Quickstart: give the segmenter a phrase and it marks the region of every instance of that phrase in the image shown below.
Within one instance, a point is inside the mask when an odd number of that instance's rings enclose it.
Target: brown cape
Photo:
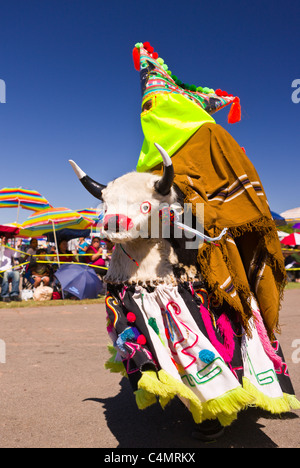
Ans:
[[[269,336],[273,338],[273,333],[278,327],[280,302],[286,282],[286,275],[283,256],[275,224],[272,218],[266,195],[257,172],[243,150],[229,133],[219,125],[206,123],[172,156],[175,174],[175,183],[185,195],[185,203],[192,203],[195,216],[197,203],[204,203],[204,222],[205,234],[211,237],[217,237],[225,227],[229,231],[217,244],[205,243],[199,248],[198,257],[201,273],[218,300],[225,300],[238,312],[247,333],[252,334],[248,322],[252,315],[250,303],[252,293],[258,302]]]

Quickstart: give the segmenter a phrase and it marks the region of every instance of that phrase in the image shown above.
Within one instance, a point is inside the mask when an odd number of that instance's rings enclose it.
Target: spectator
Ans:
[[[26,251],[27,255],[36,255],[38,247],[38,240],[34,238],[32,238],[30,242],[30,244],[27,250]]]
[[[89,259],[91,259],[87,256],[82,256],[85,254],[86,254],[88,249],[90,245],[89,244],[85,239],[86,238],[82,237],[78,239],[80,240],[79,241],[77,245],[77,252],[76,252],[79,257],[79,261],[83,263],[89,263]]]
[[[76,257],[77,253],[77,243],[76,239],[72,239],[68,241],[68,250],[72,252]]]
[[[105,260],[102,258],[103,252],[103,250],[100,243],[100,238],[98,237],[94,237],[90,246],[87,250],[88,255],[89,254],[93,254],[89,257],[89,263],[93,265],[98,268],[95,268],[96,273],[101,276],[105,275],[107,271],[106,266]]]
[[[38,246],[38,240],[34,238],[33,237],[30,241],[30,244],[26,250],[25,249],[25,253],[22,257],[21,255],[21,261],[22,263],[27,262],[31,255],[36,255],[37,250]]]
[[[55,245],[49,242],[47,244],[47,255],[49,255],[56,254]]]
[[[39,249],[37,252],[38,257],[29,265],[29,269],[32,276],[35,282],[34,283],[34,288],[36,288],[41,285],[42,282],[45,286],[49,286],[50,282],[51,269],[49,264],[48,263],[39,263],[45,261],[46,262],[47,260],[47,250],[45,249]]]
[[[6,237],[2,237],[1,241],[0,254],[0,271],[4,272],[2,284],[1,295],[3,302],[11,302],[11,300],[16,301],[21,301],[20,296],[20,275],[19,271],[13,269],[14,264],[14,260],[16,259],[18,254],[12,250],[7,246],[7,241]],[[10,279],[12,282],[12,289],[10,294],[9,292],[9,283]]]
[[[300,268],[300,259],[299,246],[295,246],[296,251],[294,252],[284,251],[285,261],[285,266],[287,270],[291,269]],[[292,271],[287,271],[288,277],[289,280],[294,281],[299,283],[300,281],[300,271],[296,270],[290,270]]]
[[[22,256],[22,252],[24,252],[23,242],[22,239],[18,239],[16,243],[16,250],[18,250],[18,257]]]
[[[59,261],[68,263],[77,262],[77,260],[73,255],[72,257],[72,252],[68,250],[68,241],[64,239],[61,239],[58,246],[59,254]]]

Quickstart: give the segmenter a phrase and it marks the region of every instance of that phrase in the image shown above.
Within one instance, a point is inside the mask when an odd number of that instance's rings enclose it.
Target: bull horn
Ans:
[[[70,163],[75,173],[85,188],[96,198],[102,201],[102,190],[106,188],[106,186],[98,183],[85,174],[82,170],[73,160],[69,160]]]
[[[155,190],[159,193],[164,196],[169,194],[174,180],[174,171],[173,164],[170,157],[167,153],[161,146],[156,143],[155,144],[155,145],[162,157],[164,166],[164,171],[163,175],[160,180],[158,180],[155,184]]]

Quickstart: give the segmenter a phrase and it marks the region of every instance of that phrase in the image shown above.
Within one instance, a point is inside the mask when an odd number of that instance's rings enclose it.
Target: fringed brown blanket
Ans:
[[[221,126],[209,123],[202,126],[172,158],[175,172],[175,183],[185,195],[185,203],[192,203],[195,216],[197,203],[204,203],[204,220],[205,234],[211,237],[219,236],[224,228],[228,228],[228,233],[216,244],[206,243],[199,249],[198,260],[202,275],[219,301],[225,300],[238,312],[247,333],[251,333],[248,326],[248,321],[252,314],[250,303],[251,294],[254,294],[259,304],[264,321],[270,337],[278,330],[279,310],[286,279],[283,256],[275,225],[271,215],[265,192],[255,168],[237,142]]]

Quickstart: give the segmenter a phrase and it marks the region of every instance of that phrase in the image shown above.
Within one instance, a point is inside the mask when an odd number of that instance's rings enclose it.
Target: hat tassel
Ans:
[[[132,54],[133,58],[134,66],[137,71],[140,71],[140,53],[138,48],[136,46],[133,50]]]
[[[231,107],[228,117],[228,123],[232,124],[235,123],[239,122],[241,119],[241,112],[240,99],[237,97],[236,97]]]

